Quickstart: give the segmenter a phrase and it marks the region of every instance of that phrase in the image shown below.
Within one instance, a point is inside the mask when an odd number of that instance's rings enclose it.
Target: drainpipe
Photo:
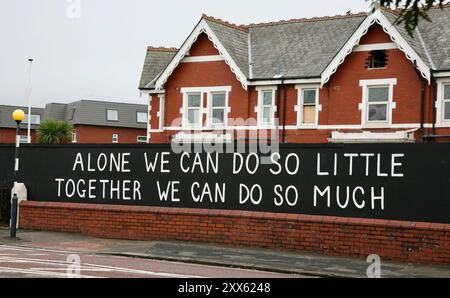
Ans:
[[[281,84],[283,88],[283,103],[284,101],[283,108],[283,126],[282,137],[282,141],[283,145],[285,143],[286,133],[286,107],[287,101],[286,86],[284,83],[283,79],[281,83]]]
[[[432,100],[432,135],[436,135],[436,129],[435,125],[437,116],[436,113],[437,91],[437,87],[436,80],[432,74],[432,83],[433,81],[432,90],[432,95],[433,99]]]
[[[421,81],[421,105],[420,110],[421,108],[420,115],[420,143],[423,143],[424,141],[424,128],[425,108],[425,80],[418,69],[417,65],[417,61],[414,61],[415,70],[418,76]]]
[[[424,141],[424,127],[425,109],[425,79],[423,78],[421,78],[421,110],[420,129],[420,142],[423,143]]]
[[[279,131],[280,113],[280,98],[281,88],[277,88],[277,111],[276,115],[278,120],[276,124],[276,136],[277,144],[279,141]]]

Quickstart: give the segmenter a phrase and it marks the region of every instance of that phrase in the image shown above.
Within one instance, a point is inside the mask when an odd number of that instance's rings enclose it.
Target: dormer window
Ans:
[[[385,68],[387,65],[388,56],[386,50],[374,50],[369,53],[369,56],[367,62],[367,68],[370,69],[374,69]]]

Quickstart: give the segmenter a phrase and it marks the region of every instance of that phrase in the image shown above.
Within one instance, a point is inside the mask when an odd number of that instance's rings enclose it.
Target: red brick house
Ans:
[[[66,104],[58,103],[51,103],[46,105],[45,108],[32,108],[31,113],[32,117],[31,130],[32,143],[36,142],[36,130],[42,120],[49,119],[64,120],[72,124],[75,130],[72,136],[73,143],[147,143],[147,136],[146,136],[148,121],[147,106],[145,105],[89,100],[81,100]],[[27,108],[12,106],[0,106],[0,143],[15,143],[15,130],[16,124],[11,118],[11,114],[15,109],[20,108],[27,112]],[[21,127],[22,140],[27,143],[27,126],[25,122]]]
[[[365,13],[247,25],[236,25],[204,15],[180,48],[148,48],[139,89],[149,96],[149,143],[165,143],[173,140],[200,141],[210,140],[223,141],[242,138],[251,139],[251,132],[277,131],[281,142],[297,143],[354,142],[387,142],[450,141],[450,6],[446,5],[443,9],[433,8],[430,13],[433,23],[422,21],[411,38],[401,25],[394,24],[397,16],[394,11],[382,9],[370,14]]]

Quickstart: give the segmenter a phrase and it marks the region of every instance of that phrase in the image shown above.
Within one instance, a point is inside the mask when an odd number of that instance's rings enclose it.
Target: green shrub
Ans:
[[[71,124],[66,121],[62,121],[50,119],[45,119],[47,120],[42,121],[37,130],[37,142],[43,144],[68,143],[72,142],[72,133],[74,132],[74,128],[72,124]]]

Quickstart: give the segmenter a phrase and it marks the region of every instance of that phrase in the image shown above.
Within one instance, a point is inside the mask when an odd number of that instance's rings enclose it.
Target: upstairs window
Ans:
[[[201,127],[202,121],[202,112],[201,114],[202,106],[202,93],[188,93],[187,96],[187,125],[193,127],[198,126],[196,127]]]
[[[148,116],[146,112],[137,112],[136,115],[137,123],[147,123],[148,121]]]
[[[226,94],[225,92],[222,92],[218,93],[212,93],[211,96],[211,107],[210,118],[211,116],[210,122],[213,127],[222,126],[224,126],[226,121],[226,114],[227,107],[226,98]]]
[[[303,128],[308,129],[317,128],[318,123],[319,111],[321,110],[321,106],[319,103],[319,85],[314,85],[308,84],[306,85],[296,85],[297,92],[297,104],[294,108],[297,114],[297,128]]]
[[[376,87],[368,87],[368,97],[367,110],[368,108],[367,115],[368,115],[367,122],[388,122],[388,114],[387,114],[389,106],[389,86],[378,86]]]
[[[443,111],[444,121],[450,121],[450,84],[445,84],[444,87],[443,107]]]
[[[33,114],[32,113],[30,118],[31,120],[30,124],[35,125],[39,125],[41,121],[41,115]],[[24,124],[28,124],[28,114],[25,114],[25,119],[23,121]]]
[[[274,125],[275,99],[275,89],[269,89],[267,90],[259,90],[258,117],[258,122],[259,126],[268,127]]]
[[[118,116],[118,112],[119,111],[115,110],[108,109],[107,112],[107,121],[118,121],[119,115]]]
[[[69,113],[68,120],[72,120],[74,119],[75,109],[76,108],[71,108],[73,109],[70,109]]]
[[[374,50],[370,52],[366,65],[368,69],[374,69],[385,68],[387,65],[388,58],[387,51],[385,50]]]
[[[183,107],[180,111],[182,114],[182,127],[191,130],[203,130],[222,129],[226,127],[227,123],[228,114],[231,110],[228,106],[228,100],[231,90],[231,86],[212,86],[210,87],[187,87],[180,90],[183,95]],[[162,127],[164,119],[164,110],[160,110],[160,115],[160,127]],[[164,98],[162,97],[159,105],[163,108]]]
[[[316,123],[316,117],[317,95],[317,90],[315,89],[303,89],[302,94],[302,119],[301,123],[304,125],[312,125]]]

